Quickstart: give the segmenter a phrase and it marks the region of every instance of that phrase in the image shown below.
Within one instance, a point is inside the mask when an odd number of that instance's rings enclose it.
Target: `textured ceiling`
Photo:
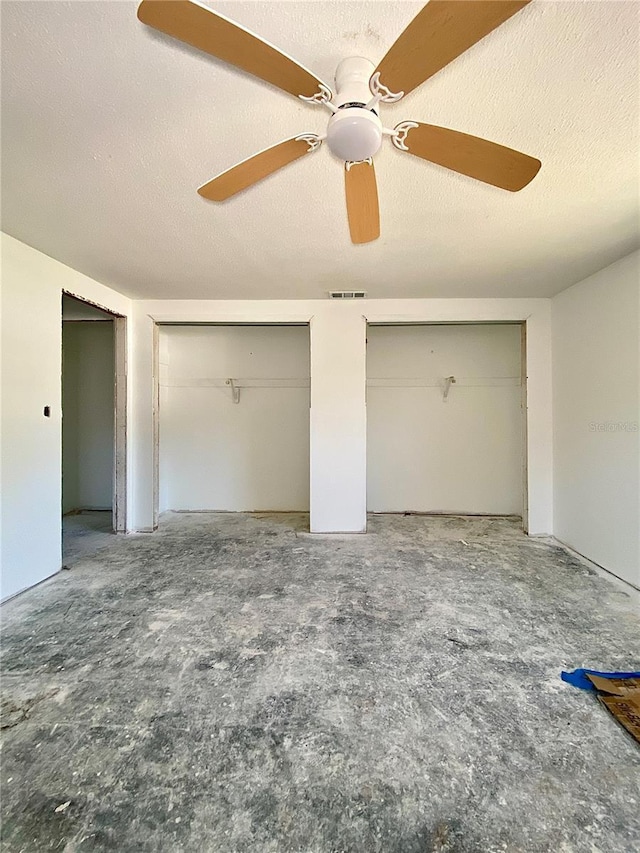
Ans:
[[[504,192],[396,151],[387,139],[376,160],[383,234],[377,242],[356,247],[349,242],[341,165],[325,147],[220,206],[198,197],[196,187],[239,160],[292,134],[325,131],[329,112],[300,103],[290,96],[144,27],[136,18],[136,2],[2,2],[2,228],[8,233],[129,296],[161,298],[311,298],[324,296],[329,288],[366,288],[370,297],[546,296],[563,289],[635,248],[639,242],[639,2],[534,2],[398,104],[381,108],[385,126],[414,118],[482,136],[540,158],[544,166],[536,179],[519,194]],[[375,62],[423,5],[417,2],[210,2],[211,6],[269,40],[330,82],[340,58],[362,54]]]

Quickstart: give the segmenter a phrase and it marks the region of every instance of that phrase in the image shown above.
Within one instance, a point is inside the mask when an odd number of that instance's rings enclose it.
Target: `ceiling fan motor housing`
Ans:
[[[382,139],[382,123],[374,111],[365,109],[365,105],[371,100],[369,81],[375,68],[372,62],[361,57],[351,57],[341,61],[335,73],[336,93],[333,102],[338,108],[329,120],[327,132],[327,143],[333,154],[343,160],[354,162],[366,160],[376,154],[380,147]]]

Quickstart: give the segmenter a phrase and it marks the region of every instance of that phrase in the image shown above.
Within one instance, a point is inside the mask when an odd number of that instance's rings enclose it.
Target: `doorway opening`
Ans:
[[[525,325],[520,323],[470,323],[466,324],[400,324],[368,325],[367,336],[367,505],[369,512],[420,514],[507,516],[521,518],[525,532],[527,526]]]
[[[126,319],[68,293],[62,294],[62,520],[63,566],[96,550],[114,533],[126,533]]]
[[[221,512],[298,513],[301,517],[294,523],[308,530],[310,437],[310,341],[308,324],[166,324],[157,325],[157,406],[158,512]]]

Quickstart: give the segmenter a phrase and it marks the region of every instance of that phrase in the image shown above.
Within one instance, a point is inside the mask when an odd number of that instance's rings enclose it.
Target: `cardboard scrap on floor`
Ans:
[[[562,671],[560,675],[562,680],[582,690],[596,692],[599,700],[610,712],[619,723],[640,743],[640,671],[626,672],[605,672],[580,668],[572,671]]]
[[[610,712],[621,725],[640,743],[640,678],[613,678],[587,673],[587,677],[597,690],[597,698]]]

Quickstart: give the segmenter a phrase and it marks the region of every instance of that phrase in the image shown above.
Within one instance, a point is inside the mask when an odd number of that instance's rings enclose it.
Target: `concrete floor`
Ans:
[[[640,661],[639,602],[557,546],[525,537],[513,520],[375,516],[365,537],[309,536],[303,515],[168,514],[156,534],[115,538],[70,560],[71,568],[3,607],[4,730],[2,734],[2,806],[4,851],[227,853],[489,853],[493,851],[627,853],[640,850],[640,748],[592,697],[559,681],[561,668],[637,669]]]
[[[94,554],[103,547],[111,546],[114,537],[111,511],[95,511],[85,510],[79,513],[63,516],[62,523],[62,541],[63,565],[71,565],[81,557],[87,555]]]

